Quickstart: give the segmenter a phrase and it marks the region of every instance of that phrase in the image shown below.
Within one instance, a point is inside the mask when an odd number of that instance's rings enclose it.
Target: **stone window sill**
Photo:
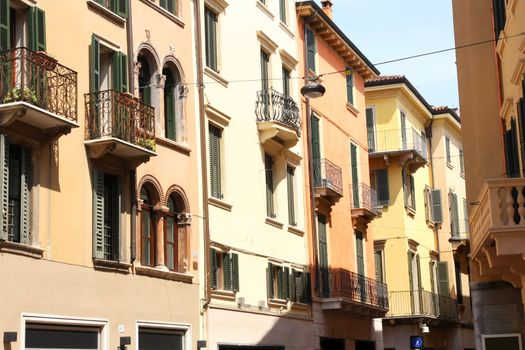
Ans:
[[[92,0],[87,0],[88,7],[97,12],[111,21],[121,26],[125,25],[126,19],[114,13],[110,10]]]
[[[452,170],[453,169],[455,168],[453,167],[452,163],[447,161],[447,164],[446,164],[448,168]]]
[[[346,108],[356,117],[358,116],[360,112],[354,105],[349,102],[346,103]]]
[[[115,272],[127,274],[130,272],[130,267],[133,266],[129,263],[128,263],[117,261],[104,260],[98,259],[94,259],[93,262],[94,268],[97,270],[105,271],[110,272]]]
[[[284,226],[284,224],[272,218],[267,217],[265,220],[265,223],[271,226],[278,228],[278,229],[282,229]]]
[[[416,210],[413,208],[406,206],[405,207],[406,211],[409,216],[414,217],[416,213]]]
[[[299,229],[293,226],[288,226],[288,232],[292,233],[299,236],[303,237],[305,232],[304,231],[304,230]]]
[[[205,67],[204,70],[204,74],[217,82],[225,87],[228,87],[229,82],[224,78],[217,72],[208,67]]]
[[[264,13],[273,21],[275,17],[275,15],[269,10],[267,6],[260,1],[258,0],[256,4],[259,9]]]
[[[268,300],[268,306],[271,307],[282,307],[286,308],[288,304],[288,301],[283,299],[275,299],[273,298]]]
[[[190,155],[191,151],[190,147],[184,143],[179,142],[171,140],[171,139],[156,137],[156,142],[161,145],[165,146],[169,148],[180,152],[186,155]]]
[[[7,241],[0,241],[0,253],[7,253],[25,256],[37,259],[42,259],[43,257],[44,249],[20,243],[13,242]]]
[[[211,294],[213,299],[218,299],[226,301],[236,301],[236,293],[232,291],[226,290],[212,290]]]
[[[292,39],[295,38],[295,34],[292,31],[288,26],[287,24],[281,21],[280,20],[279,26],[285,33],[289,35]]]
[[[177,272],[161,270],[156,268],[146,267],[140,266],[136,266],[135,271],[137,275],[143,275],[156,278],[160,278],[175,281],[186,283],[192,283],[193,277],[192,275]]]
[[[208,200],[209,204],[221,209],[231,212],[232,210],[233,205],[230,204],[224,201],[214,197],[209,197]]]

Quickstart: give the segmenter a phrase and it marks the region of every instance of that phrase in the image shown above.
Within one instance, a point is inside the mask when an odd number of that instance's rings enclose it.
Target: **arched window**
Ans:
[[[140,193],[140,199],[142,200],[141,209],[141,219],[140,223],[141,237],[141,264],[144,266],[149,266],[153,267],[155,264],[155,230],[152,210],[153,206],[151,195],[145,187],[142,187]]]
[[[183,117],[183,105],[184,94],[181,94],[181,85],[182,79],[179,71],[173,62],[167,62],[163,68],[162,73],[165,77],[164,92],[164,115],[165,137],[175,141],[180,141],[182,133],[181,129],[183,124],[179,119]]]
[[[165,261],[166,267],[170,270],[175,271],[179,271],[178,262],[178,228],[176,214],[177,216],[174,200],[169,196],[167,204],[169,211],[165,217],[165,234],[164,241]]]
[[[139,97],[140,101],[147,105],[151,105],[151,80],[152,74],[149,63],[147,57],[143,54],[139,54],[137,60],[140,64],[139,77],[138,76],[139,88]]]

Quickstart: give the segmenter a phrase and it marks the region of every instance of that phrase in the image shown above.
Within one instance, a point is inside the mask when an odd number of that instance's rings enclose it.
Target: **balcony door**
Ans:
[[[367,108],[366,111],[366,123],[367,129],[368,145],[369,151],[370,153],[374,152],[376,147],[375,132],[374,108]]]
[[[311,141],[312,145],[312,157],[314,176],[314,186],[320,186],[322,177],[321,170],[321,157],[320,136],[319,119],[313,114],[311,115],[312,139]]]
[[[359,181],[358,162],[357,149],[357,145],[351,143],[350,147],[351,149],[351,165],[352,183],[352,187],[353,191],[352,195],[353,207],[356,208],[360,208],[361,206],[359,192]]]
[[[318,240],[319,262],[319,270],[321,286],[321,297],[328,297],[330,293],[329,283],[329,279],[327,239],[327,217],[319,213],[317,216]]]
[[[363,238],[363,234],[359,231],[355,231],[356,260],[357,269],[358,277],[358,292],[361,300],[363,303],[366,299],[365,271],[364,255]]]

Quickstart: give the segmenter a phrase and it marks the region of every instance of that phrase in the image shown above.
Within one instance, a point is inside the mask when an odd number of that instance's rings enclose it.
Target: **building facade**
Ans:
[[[342,349],[360,350],[381,348],[381,344],[377,344],[373,318],[383,316],[387,310],[386,285],[374,280],[375,270],[373,255],[373,233],[368,225],[378,214],[374,205],[375,193],[370,189],[366,132],[364,84],[365,79],[378,76],[379,72],[337,26],[332,20],[333,1],[321,1],[322,8],[312,1],[296,2],[300,68],[309,83],[313,80],[327,88],[324,96],[317,98],[304,98],[302,107],[303,133],[309,136],[305,141],[304,148],[310,162],[307,180],[307,228],[309,251],[309,263],[312,274],[314,349]]]
[[[4,349],[48,348],[106,349],[127,345],[138,348],[149,348],[154,344],[173,344],[178,348],[193,348],[199,331],[199,214],[197,176],[197,145],[193,88],[187,89],[185,83],[193,80],[192,15],[190,1],[150,1],[73,1],[69,2],[1,0],[2,50],[1,119],[2,203],[4,210],[0,240],[1,310],[0,329],[7,334],[2,345]]]
[[[294,6],[292,1],[238,1],[206,0],[201,3],[202,68],[206,138],[206,154],[208,195],[203,204],[208,207],[209,227],[207,242],[208,285],[206,289],[203,315],[208,349],[259,348],[291,349],[310,348],[312,340],[310,297],[308,293],[309,279],[307,263],[304,207],[304,156],[301,146],[302,135],[298,101],[298,81],[291,78],[299,75],[296,42],[296,28]]]
[[[471,294],[477,347],[485,349],[521,349],[524,333],[523,298],[524,294],[523,281],[524,262],[522,256],[524,248],[523,233],[522,196],[524,153],[522,148],[524,117],[523,101],[524,89],[523,50],[525,46],[523,16],[525,5],[523,1],[453,1],[454,25],[456,46],[493,39],[485,45],[476,45],[456,51],[461,114],[465,153],[466,196],[469,214],[470,232],[470,250]]]
[[[409,344],[410,337],[416,335],[424,336],[424,347],[442,349],[452,346],[459,349],[472,348],[472,337],[469,333],[469,322],[459,319],[457,300],[461,298],[455,293],[462,290],[455,287],[455,268],[457,266],[459,286],[466,284],[466,274],[461,274],[460,266],[454,264],[453,250],[448,240],[452,237],[459,239],[459,223],[464,230],[464,222],[459,222],[460,213],[456,199],[464,194],[464,183],[460,171],[452,172],[455,167],[460,170],[459,153],[461,142],[459,119],[453,119],[455,112],[445,109],[433,109],[404,76],[383,76],[366,82],[366,92],[368,143],[372,187],[377,191],[378,205],[381,209],[381,217],[373,221],[375,250],[376,278],[388,284],[389,311],[383,321],[383,340],[385,349],[403,348]],[[453,227],[454,237],[450,232],[449,227]],[[450,125],[444,123],[441,119],[448,121]],[[444,216],[445,208],[450,208]]]

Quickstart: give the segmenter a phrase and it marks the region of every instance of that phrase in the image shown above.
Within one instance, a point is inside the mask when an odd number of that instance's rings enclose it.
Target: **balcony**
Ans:
[[[414,290],[412,291],[393,291],[388,293],[389,306],[389,310],[385,317],[388,319],[398,319],[409,323],[423,321],[426,323],[431,323],[445,322],[458,322],[457,300],[422,290]]]
[[[523,259],[525,248],[525,178],[504,178],[500,179],[486,180],[471,216],[470,223],[470,248],[472,260],[477,263],[481,274],[489,277],[494,276],[498,279],[502,279],[511,283],[516,287],[520,287],[525,276],[525,263]]]
[[[387,285],[377,281],[344,269],[334,269],[329,271],[328,269],[321,269],[320,273],[321,287],[322,310],[341,310],[371,317],[383,317],[388,309],[388,294]]]
[[[0,126],[8,133],[12,133],[27,139],[45,142],[69,133],[71,129],[79,127],[77,123],[77,73],[70,69],[58,63],[56,59],[52,58],[41,52],[35,52],[23,47],[13,49],[0,52],[0,118]]]
[[[86,122],[86,145],[90,158],[97,159],[110,155],[125,161],[130,167],[135,167],[139,164],[148,161],[151,156],[155,156],[155,123],[154,108],[144,104],[132,95],[118,92],[113,90],[106,90],[85,94]]]
[[[364,183],[358,183],[360,184],[351,185],[350,188],[352,194],[351,199],[351,214],[354,227],[357,225],[364,225],[364,229],[376,217],[380,215],[377,202],[377,196],[376,191]]]
[[[321,159],[319,160],[314,160],[313,164],[314,178],[314,194],[316,198],[321,198],[326,200],[332,204],[334,204],[343,196],[342,173],[341,168],[330,161],[326,159]]]
[[[273,139],[284,146],[286,148],[290,148],[296,145],[300,137],[301,125],[301,121],[298,107],[295,101],[290,97],[284,95],[272,89],[268,90],[262,90],[257,92],[257,97],[255,111],[257,123],[257,128],[259,132],[259,139],[261,144],[265,144],[268,140]]]
[[[402,166],[406,164],[410,166],[412,172],[416,171],[419,167],[426,165],[428,161],[428,156],[426,139],[414,129],[405,129],[404,133],[402,129],[395,129],[393,130],[368,131],[368,139],[369,157],[371,160],[376,159],[385,161],[388,167],[390,160],[397,160],[398,164]]]

